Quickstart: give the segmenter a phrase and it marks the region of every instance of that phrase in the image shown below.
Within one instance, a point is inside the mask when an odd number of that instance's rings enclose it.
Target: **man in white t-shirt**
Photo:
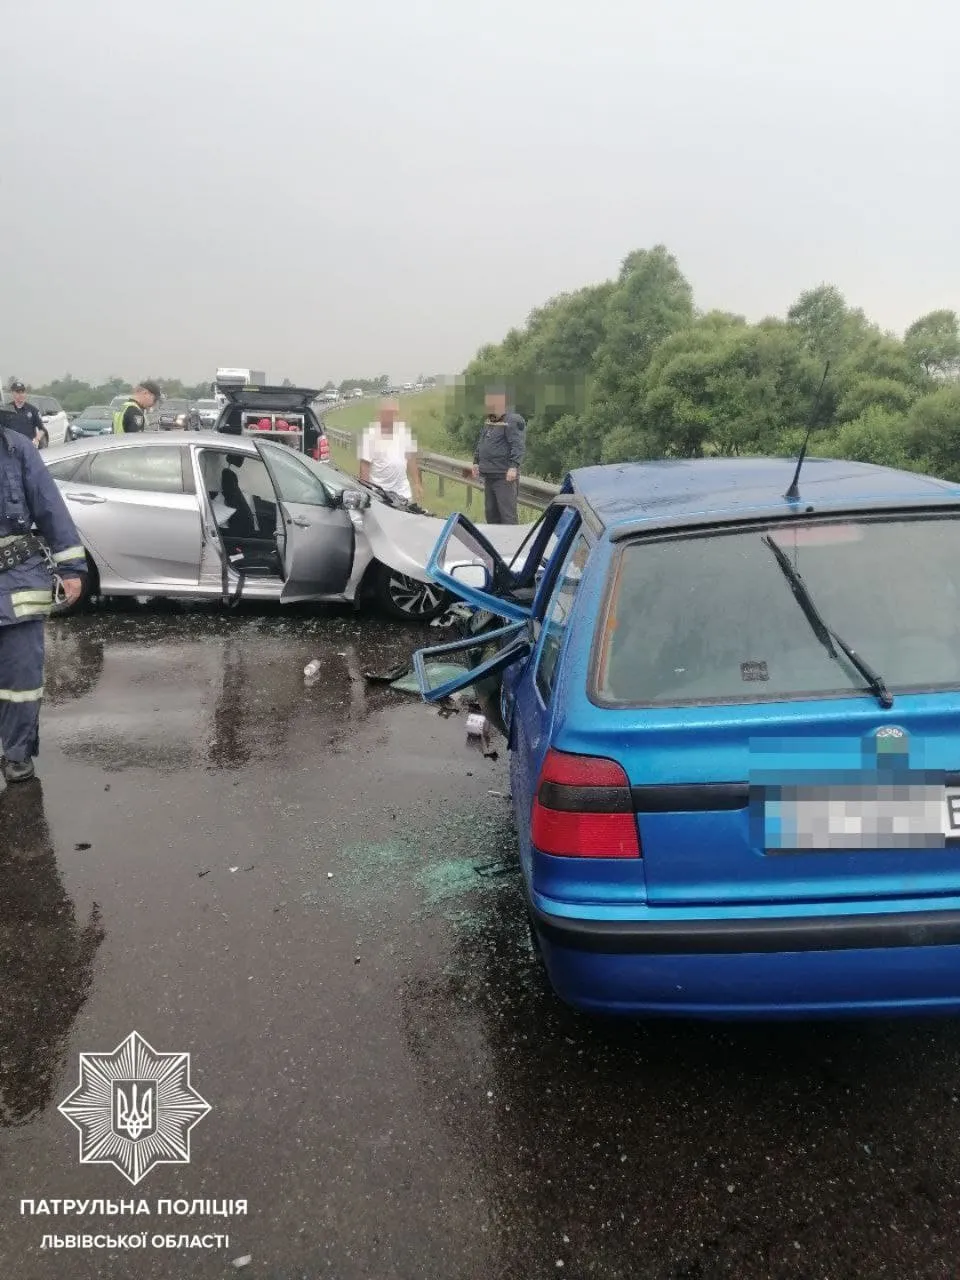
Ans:
[[[409,502],[415,500],[418,505],[422,505],[422,486],[416,441],[406,424],[399,421],[399,406],[397,400],[383,400],[379,414],[379,421],[370,425],[361,436],[358,447],[361,480],[374,485]]]

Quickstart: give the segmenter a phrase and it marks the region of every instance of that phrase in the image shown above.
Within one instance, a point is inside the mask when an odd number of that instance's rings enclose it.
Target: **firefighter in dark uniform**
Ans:
[[[34,760],[39,748],[39,726],[44,674],[44,622],[53,609],[55,574],[65,602],[72,604],[80,598],[87,567],[85,552],[68,509],[36,446],[10,427],[12,411],[0,409],[0,741],[3,775],[8,783],[26,781],[34,776]],[[31,532],[35,525],[40,537]]]
[[[113,434],[124,434],[145,431],[145,412],[153,407],[162,397],[161,389],[156,382],[146,381],[136,387],[127,401],[113,414]]]
[[[37,408],[26,400],[26,388],[23,382],[18,380],[11,383],[11,391],[13,396],[11,428],[37,444],[44,430],[42,418]]]

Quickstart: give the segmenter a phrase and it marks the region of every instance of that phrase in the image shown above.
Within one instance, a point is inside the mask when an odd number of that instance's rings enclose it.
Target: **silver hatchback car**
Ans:
[[[444,611],[450,599],[426,574],[425,566],[443,523],[438,519],[397,509],[332,465],[317,462],[277,442],[211,433],[149,433],[87,438],[45,451],[44,459],[77,525],[90,564],[86,594],[267,601],[375,601],[385,612],[401,620],[427,622]],[[527,530],[522,526],[495,526],[486,530],[503,555],[515,551]]]

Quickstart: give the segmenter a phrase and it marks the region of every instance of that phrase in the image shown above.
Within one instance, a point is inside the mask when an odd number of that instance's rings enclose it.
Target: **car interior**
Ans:
[[[250,577],[283,577],[283,566],[277,547],[276,536],[279,511],[275,490],[266,467],[261,458],[205,449],[199,456],[205,490],[211,504],[224,549],[232,567]]]

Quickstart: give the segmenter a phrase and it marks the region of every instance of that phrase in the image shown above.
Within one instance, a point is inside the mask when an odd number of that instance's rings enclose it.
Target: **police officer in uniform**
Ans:
[[[12,411],[0,409],[0,741],[3,775],[7,783],[26,781],[34,776],[34,760],[39,748],[39,725],[44,673],[44,622],[53,609],[53,571],[60,579],[66,603],[78,601],[87,569],[85,553],[76,528],[63,499],[33,442],[11,428]],[[43,543],[30,531],[35,524]]]
[[[113,414],[113,434],[125,434],[145,431],[145,412],[153,407],[162,397],[161,389],[156,382],[146,381],[136,387],[127,401]]]
[[[13,419],[10,427],[35,443],[40,441],[44,429],[42,419],[37,408],[26,400],[26,387],[22,381],[16,380],[11,383],[10,389],[13,394]]]

